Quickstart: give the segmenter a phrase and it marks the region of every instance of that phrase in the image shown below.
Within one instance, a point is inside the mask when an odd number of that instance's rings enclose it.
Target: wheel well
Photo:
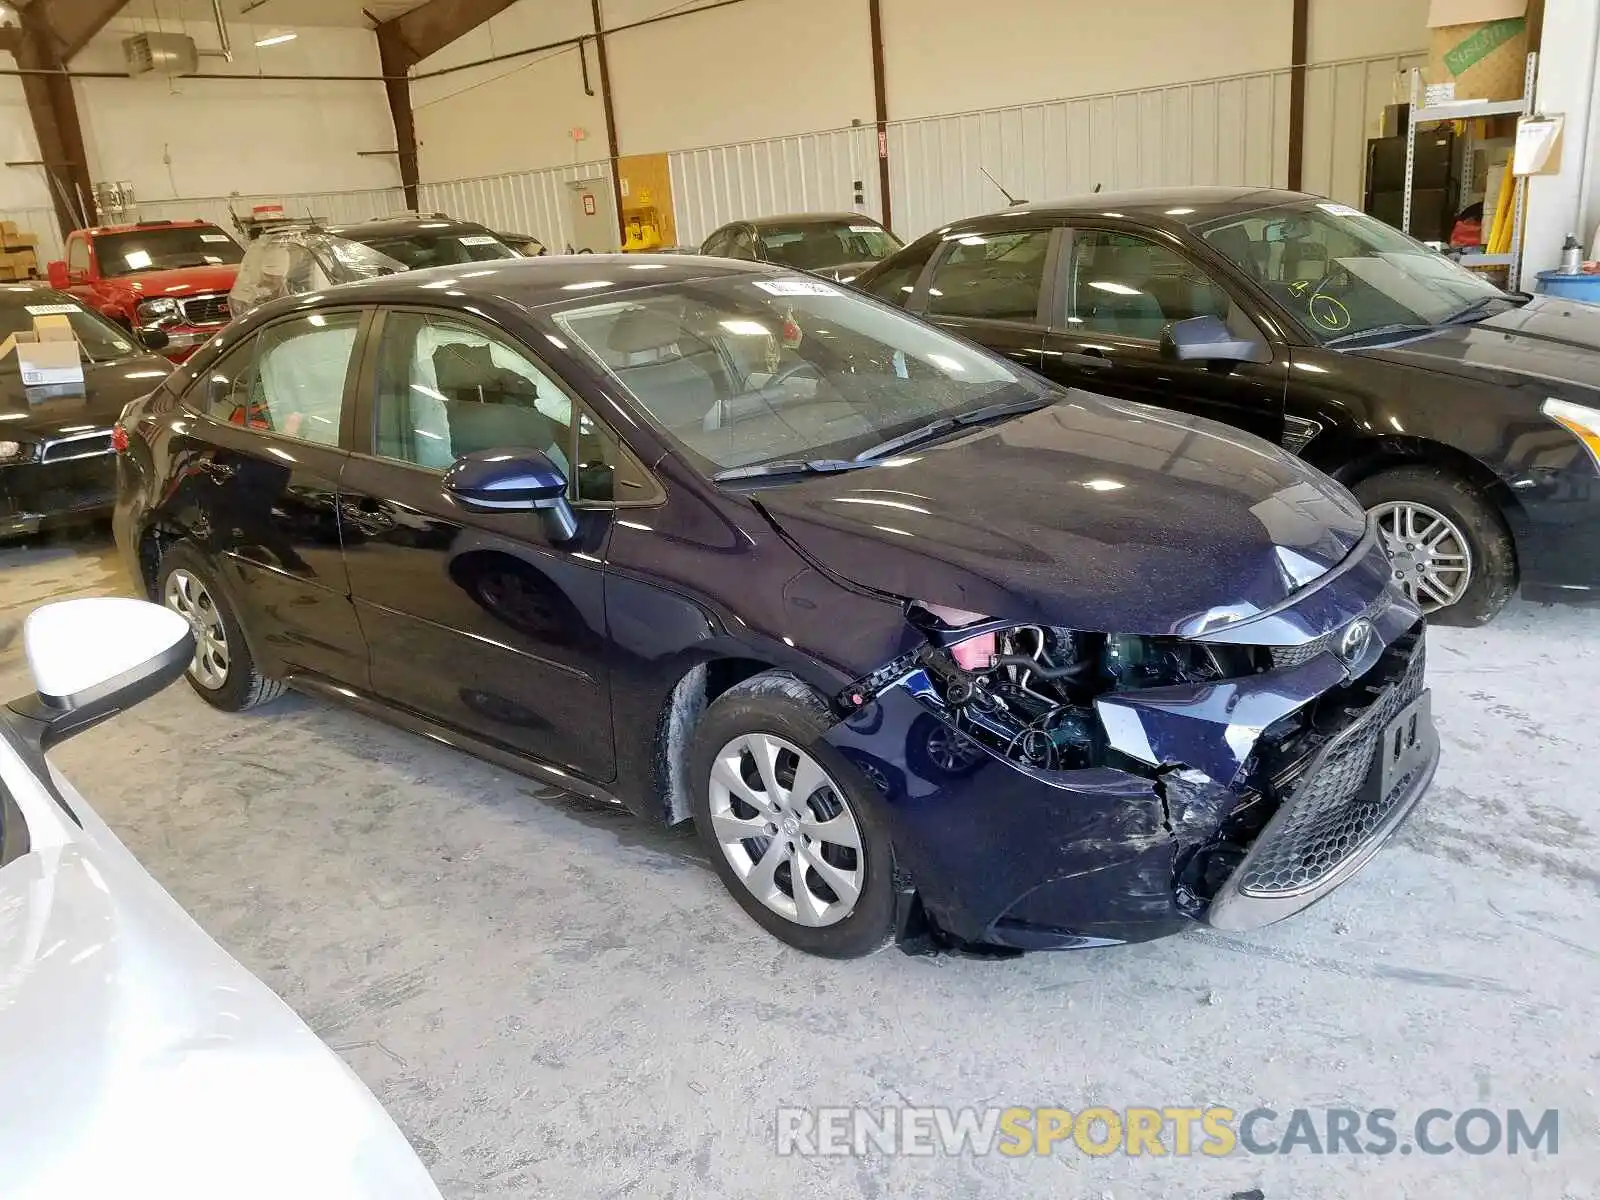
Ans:
[[[1500,478],[1486,465],[1471,455],[1446,444],[1422,438],[1391,436],[1378,438],[1362,449],[1362,453],[1340,465],[1322,467],[1342,483],[1351,486],[1384,470],[1398,466],[1429,465],[1451,471],[1482,489],[1503,512],[1516,504],[1515,498]]]
[[[157,528],[153,527],[144,532],[139,542],[138,559],[142,580],[148,598],[155,600],[160,561],[168,546],[175,540],[174,536]]]
[[[708,706],[731,688],[759,674],[776,669],[773,664],[754,659],[728,657],[702,661],[689,668],[679,679],[665,705],[658,721],[656,772],[658,793],[663,799],[662,812],[667,824],[675,824],[691,818],[690,791],[687,775],[688,756],[695,729]]]

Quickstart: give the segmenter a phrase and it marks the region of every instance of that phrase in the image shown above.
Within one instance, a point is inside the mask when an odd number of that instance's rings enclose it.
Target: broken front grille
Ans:
[[[1364,786],[1376,771],[1375,762],[1379,741],[1386,727],[1423,689],[1426,650],[1420,631],[1409,644],[1409,659],[1399,679],[1337,736],[1284,803],[1278,824],[1266,833],[1246,863],[1239,887],[1244,894],[1264,897],[1294,895],[1313,889],[1380,830],[1409,790],[1410,779],[1399,780],[1388,795],[1378,795],[1376,786]]]
[[[1346,623],[1335,629],[1299,646],[1269,648],[1274,668],[1281,669],[1300,665],[1325,652],[1333,652],[1339,639],[1350,623]],[[1353,620],[1365,618],[1372,621],[1385,601],[1381,597]]]

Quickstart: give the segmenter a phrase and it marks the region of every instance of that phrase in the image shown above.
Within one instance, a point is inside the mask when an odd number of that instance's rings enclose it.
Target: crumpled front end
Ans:
[[[1424,685],[1425,641],[1420,612],[1388,585],[1381,549],[1368,537],[1341,567],[1274,610],[1177,638],[1152,639],[981,621],[946,621],[912,609],[928,643],[847,690],[839,702],[853,713],[826,735],[885,794],[899,870],[932,927],[950,942],[1024,949],[1061,948],[1150,939],[1200,920],[1231,931],[1267,924],[1302,910],[1347,880],[1379,849],[1427,788],[1437,763],[1438,745]]]

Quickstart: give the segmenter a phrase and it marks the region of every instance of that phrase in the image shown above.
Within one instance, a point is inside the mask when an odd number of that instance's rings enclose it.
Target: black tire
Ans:
[[[829,958],[851,958],[869,954],[889,942],[894,913],[893,852],[878,795],[864,775],[821,737],[832,722],[826,705],[810,688],[788,673],[767,671],[728,690],[708,708],[696,730],[690,756],[691,805],[697,831],[719,877],[740,906],[774,937],[802,951]],[[717,754],[734,739],[747,734],[773,734],[811,755],[829,776],[861,835],[863,883],[853,908],[841,919],[826,926],[807,926],[783,916],[754,896],[737,873],[712,830],[710,789],[711,773]]]
[[[1367,510],[1388,502],[1409,502],[1425,505],[1446,517],[1463,533],[1471,552],[1471,571],[1467,588],[1458,601],[1429,614],[1430,623],[1471,628],[1489,623],[1505,606],[1517,589],[1517,572],[1514,541],[1499,511],[1477,486],[1446,468],[1419,465],[1388,469],[1357,482],[1352,490]]]
[[[207,687],[197,680],[193,663],[184,675],[195,692],[210,705],[223,711],[240,712],[268,702],[282,695],[286,684],[263,674],[256,663],[234,610],[214,571],[203,555],[184,542],[167,548],[158,565],[155,592],[157,602],[165,602],[168,582],[175,571],[183,570],[202,584],[211,600],[224,630],[228,652],[227,672],[220,687]]]

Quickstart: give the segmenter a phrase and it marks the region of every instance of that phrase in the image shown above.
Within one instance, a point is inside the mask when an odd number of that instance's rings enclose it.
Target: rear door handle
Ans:
[[[1089,350],[1080,352],[1061,352],[1056,356],[1063,362],[1093,372],[1105,370],[1112,366],[1112,362],[1103,351],[1095,350]]]

